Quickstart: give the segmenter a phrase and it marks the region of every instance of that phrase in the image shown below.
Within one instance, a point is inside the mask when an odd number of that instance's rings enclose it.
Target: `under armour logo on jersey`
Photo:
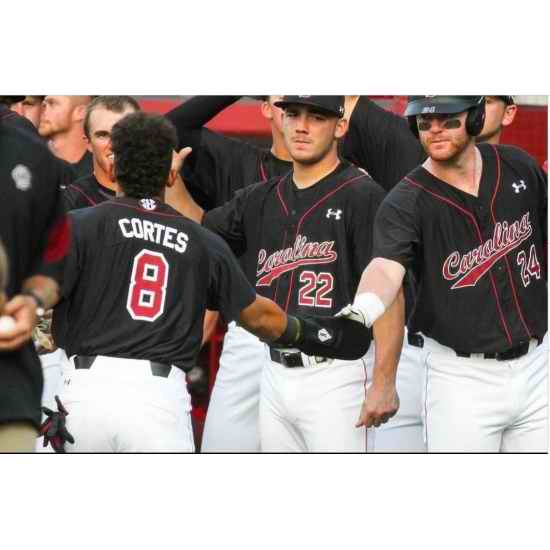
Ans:
[[[142,199],[141,198],[140,203],[143,208],[147,210],[155,210],[157,206],[155,200],[151,199]]]
[[[324,329],[320,329],[318,333],[318,338],[321,342],[325,342],[331,339],[332,339],[332,335],[329,333],[327,329],[323,328]]]
[[[327,219],[331,217],[332,216],[334,216],[336,220],[340,220],[343,212],[341,209],[334,210],[332,209],[328,209],[327,212],[326,217]]]
[[[527,188],[526,184],[524,180],[519,180],[520,182],[519,184],[514,182],[512,184],[513,189],[514,187],[514,191],[517,195],[518,194],[522,191],[520,190],[526,190]]]
[[[32,176],[30,171],[25,165],[19,164],[14,167],[11,173],[13,179],[17,188],[22,191],[26,191],[31,188],[32,182]]]

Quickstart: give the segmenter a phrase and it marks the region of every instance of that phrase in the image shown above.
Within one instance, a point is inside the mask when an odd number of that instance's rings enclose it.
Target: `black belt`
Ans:
[[[483,359],[495,359],[498,361],[507,361],[519,358],[527,354],[529,351],[530,342],[526,341],[521,343],[514,347],[502,352],[493,352],[480,354],[458,351],[453,349],[454,353],[459,357],[469,358],[473,355],[483,355]],[[419,334],[408,333],[408,343],[412,346],[422,348],[424,347],[424,338]],[[542,343],[543,339],[536,337],[538,346]]]
[[[168,377],[171,371],[171,365],[157,362],[150,361],[150,366],[152,375],[165,378],[169,378]],[[75,369],[90,369],[97,357],[98,356],[90,356],[76,355],[74,358]]]
[[[286,351],[273,348],[270,348],[270,354],[271,360],[280,364],[288,368],[304,367],[310,365],[304,364],[301,352],[297,351]],[[324,363],[327,359],[323,357],[315,357],[311,356],[310,358],[313,363]]]

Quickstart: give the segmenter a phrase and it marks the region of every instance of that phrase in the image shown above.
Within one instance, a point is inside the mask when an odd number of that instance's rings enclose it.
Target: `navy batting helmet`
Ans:
[[[408,119],[411,131],[419,138],[416,115],[441,114],[453,114],[468,111],[466,122],[466,131],[471,136],[478,136],[483,127],[485,118],[485,96],[409,96],[408,103],[405,111],[405,115]]]

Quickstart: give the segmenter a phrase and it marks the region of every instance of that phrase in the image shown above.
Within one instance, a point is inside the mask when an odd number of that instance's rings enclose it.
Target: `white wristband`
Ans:
[[[385,307],[381,299],[375,294],[371,292],[363,293],[356,296],[352,305],[352,308],[360,310],[366,319],[366,326],[371,327],[374,323],[385,311]]]

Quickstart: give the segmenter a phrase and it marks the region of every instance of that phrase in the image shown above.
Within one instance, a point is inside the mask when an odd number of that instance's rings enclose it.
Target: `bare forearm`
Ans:
[[[373,324],[373,333],[375,344],[375,364],[373,376],[375,384],[388,382],[394,384],[396,378],[397,368],[403,343],[405,318],[405,303],[402,287],[396,298],[392,304],[378,320]]]
[[[255,302],[241,312],[239,320],[241,325],[247,330],[255,335],[263,341],[270,342],[276,340],[284,333],[287,326],[287,317],[283,310],[273,302],[258,295]]]
[[[52,278],[41,275],[35,275],[25,280],[22,287],[23,290],[30,290],[42,300],[45,309],[50,309],[56,305],[60,298],[60,291],[58,283]]]

